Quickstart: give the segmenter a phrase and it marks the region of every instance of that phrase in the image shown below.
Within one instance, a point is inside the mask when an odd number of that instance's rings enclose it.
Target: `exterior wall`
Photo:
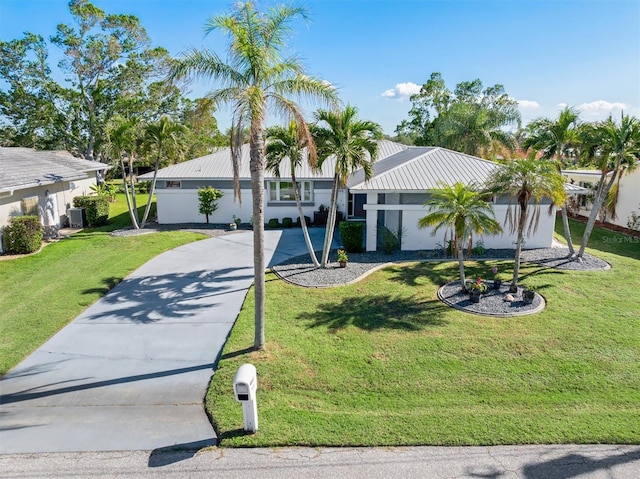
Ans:
[[[624,174],[620,181],[618,196],[618,202],[616,208],[617,217],[614,220],[607,216],[607,222],[623,227],[627,227],[627,223],[631,216],[631,212],[635,211],[640,215],[640,164],[633,172]],[[589,182],[597,186],[600,176],[595,174],[588,175],[577,173],[572,173],[569,171],[564,171],[565,176],[577,184],[584,182]],[[588,202],[586,206],[579,208],[579,214],[589,216],[592,210],[592,203]]]
[[[68,208],[72,207],[73,198],[77,196],[87,195],[91,194],[90,186],[96,183],[92,173],[92,178],[77,180],[70,182],[64,182],[14,191],[12,196],[4,196],[0,195],[0,228],[9,223],[10,218],[14,216],[20,216],[24,214],[21,207],[21,200],[25,198],[34,197],[38,197],[38,205],[39,215],[43,224],[47,224],[47,197],[46,192],[53,196],[53,201],[48,203],[50,207],[52,203],[56,211],[49,212],[49,216],[53,216],[55,224],[54,226],[62,227],[66,218],[66,212]]]
[[[368,204],[364,207],[367,212],[367,251],[376,251],[376,220],[378,211],[385,211],[385,225],[395,231],[395,219],[388,221],[389,217],[394,218],[393,214],[401,216],[400,222],[402,229],[402,242],[401,249],[410,251],[440,248],[444,241],[445,231],[441,229],[436,236],[431,235],[433,228],[419,229],[417,225],[419,219],[425,216],[426,212],[425,207],[418,205],[391,205]],[[551,247],[555,223],[555,209],[550,216],[548,210],[548,205],[536,206],[542,209],[538,228],[536,234],[525,238],[525,249],[544,248]],[[507,226],[503,226],[505,232],[500,235],[483,235],[474,238],[474,243],[483,240],[485,248],[504,249],[513,249],[517,235],[509,233]],[[502,226],[506,217],[507,205],[493,205],[496,219]]]
[[[160,188],[156,192],[158,219],[159,224],[191,223],[205,223],[205,216],[198,212],[199,204],[197,194],[197,189],[185,188],[168,189]],[[209,218],[210,223],[216,223],[225,224],[233,221],[233,217],[240,218],[243,223],[248,223],[252,215],[252,196],[251,189],[243,181],[241,185],[242,203],[234,202],[233,188],[221,189],[223,196],[218,202],[218,208]],[[277,203],[268,201],[268,193],[265,188],[265,223],[274,218],[281,222],[283,218],[290,217],[295,222],[298,217],[298,212],[295,202]],[[313,195],[313,203],[303,203],[303,213],[313,219],[313,212],[318,210],[321,204],[326,206],[330,204],[331,189],[323,188],[316,188]],[[346,190],[340,190],[338,196],[338,210],[346,213],[347,201]]]

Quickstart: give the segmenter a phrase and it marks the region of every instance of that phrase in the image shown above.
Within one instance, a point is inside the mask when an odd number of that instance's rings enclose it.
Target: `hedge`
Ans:
[[[43,229],[40,220],[37,216],[21,216],[11,218],[9,224],[4,229],[4,241],[7,254],[26,254],[34,252],[40,248],[43,238]]]
[[[103,196],[78,196],[73,199],[73,205],[77,208],[85,208],[85,213],[88,225],[88,226],[92,227],[105,225],[108,223],[109,211],[109,202],[107,197]]]
[[[350,253],[360,253],[364,251],[363,244],[365,226],[365,222],[351,222],[343,221],[339,223],[339,227],[342,243],[346,251]]]

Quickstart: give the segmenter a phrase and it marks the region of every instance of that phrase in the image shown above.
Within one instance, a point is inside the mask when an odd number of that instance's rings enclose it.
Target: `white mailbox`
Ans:
[[[244,429],[250,432],[256,432],[258,428],[257,403],[256,399],[257,385],[257,374],[255,366],[251,364],[243,364],[238,369],[234,378],[233,386],[236,401],[241,402],[243,407]]]

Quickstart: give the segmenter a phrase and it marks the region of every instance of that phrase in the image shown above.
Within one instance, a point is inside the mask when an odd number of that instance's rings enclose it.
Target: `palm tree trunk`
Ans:
[[[264,237],[264,170],[265,166],[264,153],[264,142],[262,134],[261,120],[254,120],[251,127],[250,146],[250,165],[253,208],[253,240],[254,270],[255,316],[255,330],[254,349],[259,350],[264,349],[265,276]]]
[[[155,191],[156,182],[160,159],[160,152],[157,159],[155,163],[154,173],[147,203],[141,223],[140,228],[144,228],[146,222],[149,214],[153,195]],[[207,222],[208,224],[208,219]]]
[[[569,224],[568,217],[566,202],[564,202],[561,209],[564,234],[565,239],[569,250],[569,257],[573,257],[575,254],[575,249],[573,245]]]
[[[327,267],[329,255],[333,238],[337,205],[337,200],[339,180],[337,172],[334,176],[334,180],[331,197],[327,222],[326,226],[322,257],[320,267],[325,268]]]
[[[466,290],[466,281],[464,265],[464,254],[462,246],[462,242],[460,238],[460,241],[456,240],[458,260],[459,266],[459,271],[462,290]]]
[[[525,206],[520,208],[520,215],[518,223],[517,237],[515,254],[514,263],[514,270],[512,282],[510,288],[510,292],[517,292],[517,286],[519,274],[520,264],[520,256],[521,252],[525,226],[527,217],[527,208],[525,203]]]
[[[310,238],[306,223],[305,217],[302,208],[300,196],[293,166],[292,168],[291,175],[294,188],[294,193],[304,238],[312,261],[316,268],[320,266],[314,250],[313,245]]]
[[[139,223],[139,219],[137,207],[135,187],[134,181],[133,166],[133,157],[130,157],[129,164],[129,179],[131,192],[131,196],[132,210],[135,217],[135,225],[136,229],[140,229]]]
[[[610,179],[603,191],[599,191],[594,200],[594,204],[585,228],[581,242],[580,248],[577,255],[578,260],[582,260],[584,252],[595,223],[599,211],[605,198],[607,197],[612,186],[615,182],[619,172],[619,170],[615,169],[612,174]],[[602,175],[605,175],[604,171]]]
[[[131,200],[129,194],[129,190],[127,181],[127,177],[124,166],[124,162],[121,158],[120,163],[122,171],[124,190],[125,188],[125,195],[127,206],[131,218],[133,229],[139,229],[140,227],[137,221],[137,218],[133,211],[133,206],[132,208]]]

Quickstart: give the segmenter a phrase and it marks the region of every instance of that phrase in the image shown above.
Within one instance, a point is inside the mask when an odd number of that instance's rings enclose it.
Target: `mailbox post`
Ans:
[[[257,400],[256,402],[257,382],[257,374],[255,366],[251,364],[243,364],[238,369],[234,378],[233,387],[234,385],[234,393],[236,401],[241,402],[243,408],[244,430],[255,433],[258,429]]]

